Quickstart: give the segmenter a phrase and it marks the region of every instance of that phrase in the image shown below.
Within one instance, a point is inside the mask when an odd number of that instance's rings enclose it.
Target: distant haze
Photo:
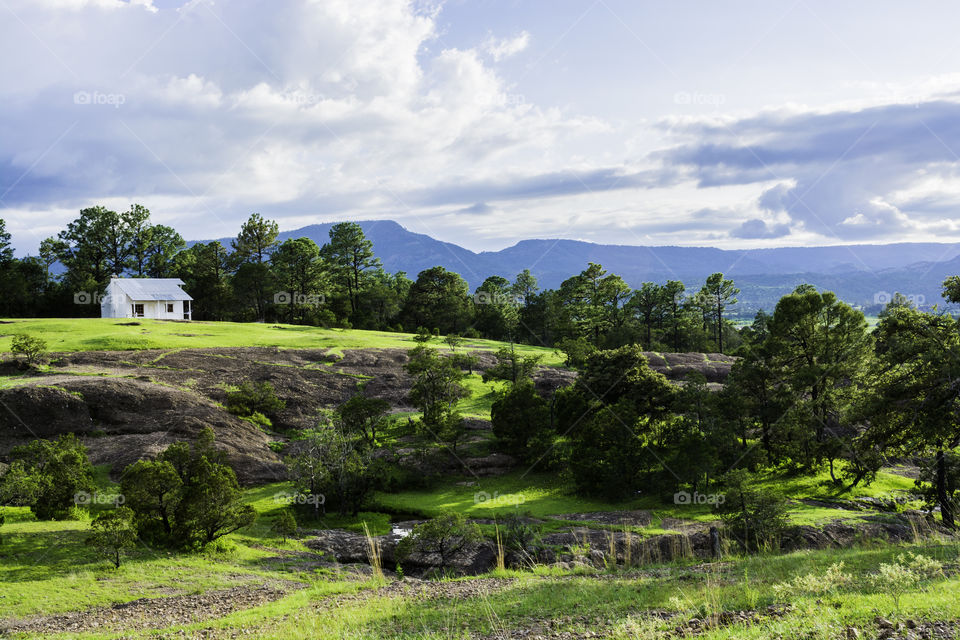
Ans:
[[[411,231],[392,220],[359,222],[388,272],[405,271],[412,280],[422,270],[439,265],[460,274],[473,290],[492,274],[512,279],[525,268],[537,277],[541,288],[556,288],[565,279],[582,271],[590,261],[600,263],[604,268],[623,277],[633,288],[645,281],[662,282],[671,279],[684,281],[688,288],[698,288],[709,274],[720,271],[733,278],[741,291],[740,310],[747,313],[759,308],[772,309],[778,299],[803,282],[836,292],[845,301],[876,311],[885,303],[888,296],[898,291],[928,306],[942,301],[940,294],[942,282],[947,275],[960,275],[960,244],[918,243],[736,250],[696,247],[603,245],[580,241],[547,239],[528,239],[500,251],[476,252]],[[280,239],[307,237],[321,245],[327,242],[332,222],[281,232]],[[230,237],[220,241],[229,248]]]

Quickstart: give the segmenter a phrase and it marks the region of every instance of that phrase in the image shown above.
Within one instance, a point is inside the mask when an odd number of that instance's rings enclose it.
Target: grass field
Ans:
[[[874,618],[880,614],[896,620],[960,620],[958,561],[960,546],[955,542],[920,541],[904,546],[868,542],[851,549],[728,557],[718,563],[685,559],[666,565],[595,568],[540,567],[528,572],[501,570],[479,577],[428,582],[385,582],[309,560],[318,557],[300,540],[281,541],[270,528],[292,487],[284,482],[245,489],[245,500],[259,511],[259,520],[200,553],[182,553],[138,544],[119,570],[93,555],[85,543],[91,520],[38,522],[25,507],[6,507],[0,547],[0,621],[81,611],[149,598],[201,595],[225,589],[254,589],[264,585],[283,585],[287,593],[280,599],[204,620],[161,624],[148,630],[93,629],[44,635],[60,638],[254,637],[283,639],[332,638],[415,639],[507,638],[514,630],[526,637],[599,637],[640,640],[671,637],[691,619],[712,620],[722,612],[756,611],[754,623],[736,623],[701,629],[699,639],[802,638],[825,640],[846,637],[847,626],[864,630],[863,638],[874,637]],[[388,533],[394,521],[455,511],[480,520],[515,512],[542,519],[543,533],[579,526],[605,527],[597,522],[556,520],[546,516],[632,509],[651,511],[650,526],[630,528],[643,537],[673,531],[681,523],[706,523],[717,518],[708,504],[675,504],[667,496],[639,495],[631,501],[612,503],[575,495],[565,473],[520,469],[502,476],[482,478],[463,473],[439,478],[421,488],[377,494],[356,517],[324,516],[319,522],[301,521],[303,529],[343,528],[360,533],[366,524],[375,535]],[[96,319],[51,320],[10,320],[0,326],[0,351],[9,350],[11,335],[22,333],[44,337],[52,351],[163,349],[264,346],[297,349],[412,348],[411,334],[260,324],[104,320]],[[886,470],[871,485],[838,492],[825,472],[811,478],[772,473],[759,478],[760,485],[779,490],[792,499],[791,522],[816,526],[835,519],[857,520],[866,514],[822,505],[856,498],[901,496],[915,491],[912,479]],[[924,582],[907,582],[895,587],[877,581],[882,566],[907,550],[945,562],[945,574]],[[472,395],[459,404],[467,417],[488,418],[495,389],[474,374],[464,380]],[[788,604],[774,592],[774,585],[805,575],[805,590],[789,597],[790,608],[768,616],[767,606]],[[384,437],[392,442],[407,434],[407,413],[393,416]],[[842,562],[846,583],[830,590],[822,589],[829,566]],[[563,357],[552,350],[520,346],[522,352],[543,355],[545,364],[559,365]],[[117,492],[105,466],[96,469],[101,493]],[[494,341],[468,340],[468,349],[493,350],[502,345]],[[490,441],[464,444],[470,455],[485,455]],[[0,377],[0,388],[18,384],[19,375]]]
[[[326,329],[308,326],[258,323],[206,322],[181,322],[140,319],[136,320],[84,318],[80,319],[9,319],[0,324],[0,352],[9,352],[13,334],[25,334],[46,339],[50,352],[236,347],[324,348],[336,353],[344,349],[381,348],[410,349],[416,345],[411,334],[343,329]],[[517,344],[519,352],[543,355],[545,366],[562,364],[563,356],[552,349]],[[472,350],[495,350],[504,345],[500,342],[480,339],[469,339],[462,346]],[[438,340],[432,344],[443,350],[447,348]]]
[[[643,639],[663,638],[692,618],[707,620],[723,611],[757,611],[762,615],[753,625],[734,624],[705,631],[701,638],[838,638],[846,626],[869,628],[877,614],[900,620],[953,620],[960,617],[958,565],[959,545],[926,542],[904,546],[872,545],[850,549],[729,558],[722,562],[698,564],[688,560],[665,565],[568,571],[542,568],[534,572],[500,571],[474,579],[433,583],[429,601],[386,588],[382,582],[269,561],[281,554],[305,551],[300,541],[283,542],[270,535],[266,520],[230,537],[215,550],[201,554],[180,554],[138,547],[119,570],[93,557],[83,544],[88,522],[37,522],[24,508],[8,508],[0,566],[0,620],[58,613],[152,597],[157,598],[275,582],[302,585],[279,600],[206,621],[175,625],[151,631],[60,633],[44,637],[81,638],[238,637],[290,639],[323,638],[466,638],[466,631],[496,637],[510,630],[544,627],[552,631],[575,633],[594,632],[599,637]],[[945,562],[947,573],[925,583],[905,585],[898,602],[889,588],[876,582],[880,564],[892,563],[905,550]],[[763,616],[767,607],[781,602],[772,587],[798,576],[813,576],[809,590],[789,597],[790,610],[779,616]],[[849,581],[839,588],[820,591],[816,585],[832,564],[841,563]],[[248,496],[259,508],[272,504],[272,488],[260,488]],[[465,598],[456,590],[465,583],[476,583]],[[583,506],[558,502],[557,509]]]

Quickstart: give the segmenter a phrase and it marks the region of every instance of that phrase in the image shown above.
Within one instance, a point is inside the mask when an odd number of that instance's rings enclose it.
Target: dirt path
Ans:
[[[274,582],[256,587],[240,586],[201,594],[154,598],[144,598],[121,604],[47,616],[35,616],[21,620],[0,622],[0,634],[21,633],[32,634],[120,631],[141,631],[194,623],[223,617],[233,612],[254,607],[279,599],[304,585],[292,582]]]

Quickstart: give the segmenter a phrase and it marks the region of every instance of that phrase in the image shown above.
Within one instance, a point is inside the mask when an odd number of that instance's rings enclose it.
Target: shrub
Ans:
[[[532,382],[527,381],[510,387],[497,393],[491,409],[491,418],[493,432],[501,444],[503,450],[519,456],[526,461],[535,462],[546,449],[540,446],[553,438],[549,403],[539,395]]]
[[[228,411],[238,416],[253,420],[262,420],[270,416],[274,416],[285,408],[285,402],[278,398],[273,387],[269,382],[253,383],[249,381],[245,381],[235,390],[227,393],[226,406]]]
[[[162,532],[163,536],[171,534],[173,526],[173,515],[180,500],[183,482],[172,463],[166,460],[140,460],[125,468],[121,482],[121,490],[125,498],[125,504],[134,511],[138,518],[138,527],[142,533]]]
[[[134,546],[136,538],[136,530],[134,526],[134,512],[127,507],[123,506],[100,514],[92,523],[91,527],[93,531],[87,539],[87,544],[93,547],[98,554],[110,560],[116,569],[120,567],[122,555],[125,550]]]
[[[187,545],[204,546],[223,536],[249,525],[255,521],[257,514],[254,508],[244,503],[234,471],[228,466],[211,462],[202,454],[191,466],[188,481],[184,483],[181,499],[176,510],[174,534],[177,540]]]
[[[396,549],[396,555],[402,561],[408,558],[411,553],[416,552],[437,554],[440,559],[440,568],[443,572],[448,568],[450,560],[460,551],[472,544],[479,542],[483,538],[480,528],[477,524],[468,522],[463,514],[449,512],[415,526],[411,534],[401,540]]]
[[[881,591],[890,596],[893,601],[896,612],[900,613],[900,601],[904,593],[912,589],[923,586],[928,582],[938,577],[943,577],[943,564],[936,560],[922,555],[911,553],[907,555],[902,554],[898,555],[895,563],[884,563],[880,565],[878,573],[873,577],[873,583]]]
[[[9,504],[29,506],[38,519],[45,520],[70,518],[79,496],[92,494],[95,489],[93,481],[93,468],[87,457],[86,449],[73,434],[65,434],[54,441],[41,439],[13,448],[10,453],[11,465],[0,486],[0,498]]]
[[[842,589],[850,585],[853,577],[843,572],[844,563],[840,562],[830,566],[826,572],[821,574],[811,573],[801,576],[797,576],[791,581],[773,585],[773,591],[778,600],[792,602],[794,598],[804,596],[812,596],[835,595]]]
[[[352,397],[338,408],[337,412],[344,428],[348,433],[360,435],[368,445],[375,445],[377,440],[377,432],[386,424],[386,417],[390,409],[390,404],[383,399],[366,397],[361,392]]]
[[[565,366],[570,368],[579,369],[585,365],[589,356],[597,351],[597,347],[582,337],[574,338],[565,338],[559,341],[558,348],[565,356]]]
[[[25,334],[19,334],[12,337],[11,351],[15,357],[22,357],[29,364],[36,364],[40,362],[47,351],[47,343],[43,339]]]
[[[271,531],[286,542],[289,537],[293,537],[297,531],[297,523],[294,514],[288,509],[282,509],[274,520]]]
[[[724,501],[716,506],[716,511],[724,522],[726,530],[739,540],[747,550],[756,550],[777,541],[788,521],[787,513],[788,503],[784,496],[769,490],[749,487],[749,474],[743,470],[736,470],[726,475],[722,480],[727,489]]]
[[[243,419],[260,427],[272,428],[272,421],[262,413],[257,411],[248,416],[242,416]]]
[[[214,448],[214,435],[212,429],[204,428],[193,447],[183,442],[174,443],[158,456],[157,462],[139,461],[125,468],[121,486],[135,515],[139,531],[175,546],[200,548],[208,546],[222,537],[254,522],[257,514],[252,507],[244,503],[233,469],[224,463],[223,454]]]
[[[541,532],[540,527],[534,525],[518,514],[509,514],[504,518],[502,533],[503,545],[507,551],[517,554],[532,563],[533,558],[541,544],[540,538]]]

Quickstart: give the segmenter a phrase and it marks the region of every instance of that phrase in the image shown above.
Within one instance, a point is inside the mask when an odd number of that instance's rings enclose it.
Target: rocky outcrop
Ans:
[[[736,357],[722,354],[710,353],[694,353],[644,352],[651,369],[660,373],[672,381],[679,382],[685,380],[690,373],[698,373],[704,376],[708,383],[724,383],[730,372],[731,367],[737,361]]]
[[[183,390],[142,380],[121,378],[60,376],[43,385],[25,385],[0,391],[0,405],[9,409],[0,413],[0,445],[5,450],[35,438],[49,438],[68,432],[76,433],[88,448],[90,459],[95,464],[110,464],[115,474],[137,459],[154,457],[174,441],[195,439],[204,427],[212,428],[216,436],[216,447],[222,450],[242,483],[249,484],[283,480],[286,472],[278,456],[268,447],[269,437],[257,427],[230,414],[203,396]]]
[[[647,565],[668,562],[683,558],[711,559],[713,555],[710,533],[705,530],[682,533],[647,536],[623,530],[597,529],[584,526],[542,536],[536,549],[525,552],[511,552],[506,555],[507,566],[528,567],[532,564],[557,564],[566,569],[578,566],[606,567],[611,564]],[[930,533],[945,533],[905,516],[891,518],[878,516],[876,520],[866,520],[854,523],[836,521],[820,526],[794,526],[787,529],[779,540],[782,551],[851,547],[866,540],[881,539],[893,542],[905,542]],[[369,542],[362,534],[342,530],[321,530],[308,533],[311,538],[305,541],[306,546],[325,555],[325,560],[333,560],[345,564],[368,562]],[[476,575],[493,569],[496,561],[496,549],[492,542],[486,541],[461,551],[450,565],[450,570],[463,575]],[[418,522],[397,523],[392,534],[375,538],[381,549],[383,567],[390,569],[397,565],[396,550],[398,540]],[[430,575],[440,567],[440,558],[430,554],[413,554],[403,562],[404,570],[414,575]],[[590,516],[597,522],[612,522],[613,518],[605,518],[603,514],[568,514],[564,516]],[[634,514],[639,521],[645,512],[611,512],[622,520],[625,514]],[[738,541],[727,539],[726,547],[736,546]]]
[[[303,542],[307,547],[343,564],[360,563],[369,563],[370,542],[364,535],[344,530],[322,530],[309,533],[313,537]],[[467,546],[448,561],[447,570],[459,575],[478,575],[488,571],[495,565],[496,553],[494,545],[487,540],[476,544]],[[394,568],[398,563],[396,551],[399,540],[418,522],[406,522],[395,525],[394,533],[373,538],[375,544],[379,545],[382,567],[389,569]],[[441,563],[439,555],[419,552],[413,552],[401,561],[405,574],[418,576],[431,575],[440,569]]]

